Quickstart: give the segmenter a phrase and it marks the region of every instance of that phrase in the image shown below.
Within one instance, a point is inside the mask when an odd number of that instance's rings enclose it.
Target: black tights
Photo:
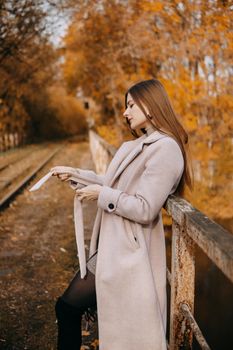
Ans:
[[[89,308],[96,308],[95,276],[91,272],[87,270],[87,274],[84,279],[81,279],[80,272],[76,273],[73,279],[61,297],[58,298],[55,308],[58,326],[58,339],[57,350],[79,350],[81,346],[81,326],[82,316],[85,311]]]
[[[81,279],[80,274],[80,272],[76,273],[76,274],[73,279],[64,293],[61,297],[66,303],[73,306],[84,310],[84,311],[88,308],[96,307],[96,302],[95,279],[95,275],[94,275],[88,270],[87,269],[87,273],[84,279]]]

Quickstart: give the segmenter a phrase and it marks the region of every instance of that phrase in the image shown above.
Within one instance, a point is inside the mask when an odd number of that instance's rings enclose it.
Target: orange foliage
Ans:
[[[85,95],[93,98],[100,107],[101,115],[98,124],[98,132],[111,143],[116,145],[121,142],[117,130],[121,127],[124,136],[130,134],[123,125],[121,116],[124,108],[123,96],[126,88],[135,81],[149,78],[153,76],[158,78],[164,83],[178,116],[189,132],[196,176],[196,185],[193,195],[187,194],[192,202],[199,208],[214,217],[220,212],[218,209],[220,205],[226,216],[230,216],[230,207],[232,192],[231,181],[229,175],[231,170],[232,146],[231,138],[233,125],[232,110],[233,105],[232,90],[232,74],[230,69],[233,50],[231,10],[227,2],[211,2],[202,0],[198,2],[186,2],[159,0],[155,2],[146,0],[138,1],[130,0],[125,2],[102,1],[102,7],[98,8],[94,2],[86,3],[76,12],[64,42],[67,48],[63,70],[68,86],[74,71],[77,85],[73,84],[72,88],[81,87]]]
[[[147,1],[127,0],[129,1],[103,0],[100,7],[98,2],[69,0],[73,15],[63,43],[63,49],[57,53],[37,35],[37,40],[32,40],[18,52],[27,63],[19,61],[16,56],[7,60],[1,68],[0,94],[0,125],[2,129],[13,125],[18,128],[17,120],[20,119],[21,126],[26,127],[28,119],[38,121],[42,112],[48,117],[58,115],[57,132],[62,128],[74,132],[71,120],[77,120],[77,124],[86,118],[81,103],[76,100],[77,92],[82,101],[86,99],[93,102],[88,112],[88,118],[94,120],[99,133],[114,145],[119,145],[123,140],[131,137],[122,117],[124,106],[124,93],[129,86],[136,81],[153,77],[160,79],[166,88],[179,118],[189,132],[196,176],[196,185],[193,195],[187,193],[192,203],[205,212],[214,217],[223,210],[222,216],[230,216],[232,189],[230,173],[232,172],[232,135],[233,123],[232,112],[233,106],[232,87],[233,23],[231,19],[232,9],[227,1],[209,1],[201,0],[197,2],[169,0]],[[59,67],[64,84],[54,78]],[[52,86],[49,93],[45,95],[44,86]],[[53,64],[60,53],[59,64]],[[47,109],[40,109],[41,101]],[[66,92],[59,88],[66,85]],[[6,48],[9,41],[4,41]],[[34,72],[30,67],[37,67]]]

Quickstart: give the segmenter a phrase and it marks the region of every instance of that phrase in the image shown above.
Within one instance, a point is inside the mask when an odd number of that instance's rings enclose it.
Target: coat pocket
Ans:
[[[125,234],[127,239],[130,243],[130,245],[134,248],[138,248],[140,247],[138,238],[137,234],[136,225],[132,222],[128,221],[130,220],[125,220],[125,229],[126,227]]]

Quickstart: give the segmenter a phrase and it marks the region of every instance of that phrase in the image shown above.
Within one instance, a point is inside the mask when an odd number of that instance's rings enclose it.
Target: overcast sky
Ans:
[[[60,46],[62,41],[62,38],[65,34],[69,24],[70,15],[66,12],[62,13],[58,13],[58,11],[47,4],[45,3],[43,6],[43,10],[48,14],[46,18],[45,18],[47,30],[45,31],[49,34],[51,42],[56,46]]]

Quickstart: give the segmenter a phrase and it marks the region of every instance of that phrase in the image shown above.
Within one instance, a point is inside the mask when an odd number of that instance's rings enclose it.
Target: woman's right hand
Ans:
[[[60,180],[64,181],[68,181],[71,176],[76,174],[78,173],[78,169],[70,167],[64,166],[57,166],[50,169],[50,172],[51,170],[53,176],[57,176]]]
[[[63,181],[68,181],[71,176],[72,175],[66,174],[58,174],[54,175],[58,177],[57,178]]]

